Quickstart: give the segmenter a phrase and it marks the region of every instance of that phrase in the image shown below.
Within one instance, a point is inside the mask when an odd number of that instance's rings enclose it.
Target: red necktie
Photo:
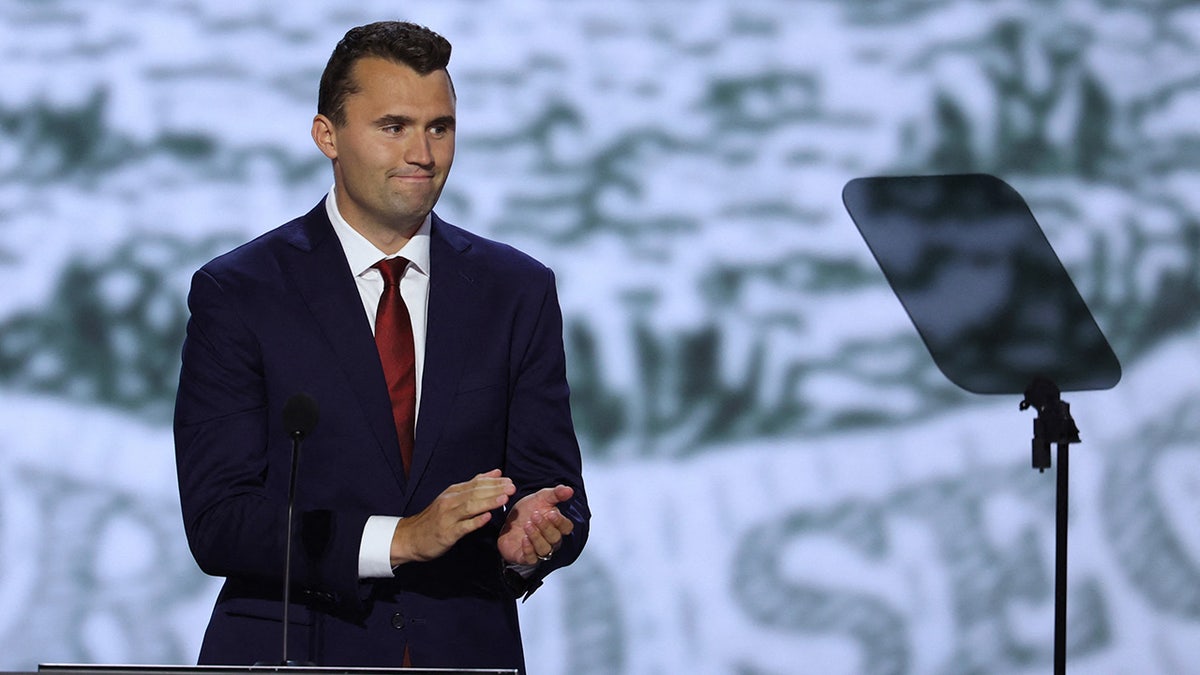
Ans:
[[[400,292],[399,284],[408,262],[403,256],[383,260],[373,266],[381,272],[385,285],[376,314],[375,337],[392,404],[393,416],[398,437],[404,469],[407,476],[410,469],[413,450],[416,394],[414,337],[409,313]]]

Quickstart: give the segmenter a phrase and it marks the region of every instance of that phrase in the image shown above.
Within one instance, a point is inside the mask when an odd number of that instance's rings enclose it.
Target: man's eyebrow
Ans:
[[[410,126],[415,123],[415,119],[410,116],[397,114],[388,114],[380,117],[375,120],[376,126],[390,126],[394,125],[405,126]],[[441,126],[454,127],[456,122],[455,117],[451,115],[446,115],[433,119],[428,126]]]
[[[413,124],[414,120],[410,116],[395,114],[388,114],[380,117],[375,120],[376,125],[381,126],[385,126],[398,125],[405,126]]]

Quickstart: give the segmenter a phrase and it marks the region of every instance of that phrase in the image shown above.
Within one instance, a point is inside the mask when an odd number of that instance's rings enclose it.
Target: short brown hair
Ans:
[[[368,24],[350,29],[335,47],[322,75],[319,88],[317,112],[327,117],[337,126],[343,126],[346,121],[344,108],[346,98],[360,89],[352,76],[353,65],[359,60],[368,57],[377,57],[408,66],[421,75],[446,69],[451,53],[451,44],[441,35],[423,26],[407,22],[387,21]]]

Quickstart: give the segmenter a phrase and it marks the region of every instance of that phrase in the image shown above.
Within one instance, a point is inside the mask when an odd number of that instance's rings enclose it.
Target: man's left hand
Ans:
[[[546,488],[523,498],[509,511],[498,541],[499,552],[504,560],[511,564],[533,565],[548,559],[561,547],[562,539],[573,531],[574,523],[560,512],[556,505],[571,498],[574,493],[572,488],[562,485]]]

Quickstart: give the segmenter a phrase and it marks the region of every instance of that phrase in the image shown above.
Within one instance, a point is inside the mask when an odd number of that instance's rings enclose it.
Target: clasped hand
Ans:
[[[461,538],[490,522],[494,510],[505,506],[517,490],[513,482],[497,469],[476,476],[467,482],[451,485],[420,513],[400,520],[393,535],[391,550],[391,564],[395,566],[408,562],[433,560],[444,554]],[[501,556],[506,563],[532,565],[549,558],[561,545],[562,538],[573,531],[574,523],[559,512],[557,505],[573,496],[573,488],[561,485],[540,490],[521,499],[509,510],[497,544]]]

